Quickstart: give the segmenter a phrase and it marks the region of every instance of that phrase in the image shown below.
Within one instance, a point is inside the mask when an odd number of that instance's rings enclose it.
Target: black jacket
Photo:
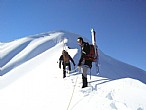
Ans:
[[[88,53],[89,55],[90,50],[90,46],[89,43],[85,42],[83,42],[83,45],[81,47],[81,56],[79,61],[78,66],[85,65],[89,66],[91,69],[92,65],[92,61],[88,60],[85,59],[85,57]]]

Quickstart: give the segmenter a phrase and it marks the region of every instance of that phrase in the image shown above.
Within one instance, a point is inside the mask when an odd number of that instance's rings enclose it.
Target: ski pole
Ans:
[[[91,79],[91,67],[90,69],[90,81]]]

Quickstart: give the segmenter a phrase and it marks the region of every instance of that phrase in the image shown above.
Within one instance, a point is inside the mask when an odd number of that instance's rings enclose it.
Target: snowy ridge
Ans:
[[[56,43],[60,42],[61,38],[59,37],[61,33],[56,33],[53,35],[52,36],[48,33],[44,34],[42,34],[28,37],[17,40],[9,43],[3,44],[3,46],[1,48],[2,58],[0,62],[1,70],[2,70],[0,74],[1,75],[2,75],[8,72],[12,69],[27,61],[36,56],[42,53],[48,49],[56,45]],[[56,38],[57,36],[57,40]]]
[[[51,32],[30,36],[7,43],[1,43],[0,51],[1,55],[0,64],[1,68],[0,75],[1,75],[0,80],[0,103],[3,110],[15,109],[16,110],[30,110],[34,109],[41,110],[56,109],[65,110],[98,110],[146,110],[146,97],[145,99],[146,93],[146,72],[142,70],[114,59],[111,57],[106,55],[100,51],[100,73],[98,76],[95,72],[95,65],[93,64],[91,81],[89,75],[88,77],[89,87],[81,89],[82,83],[81,74],[77,72],[73,72],[64,79],[62,77],[62,69],[58,69],[58,59],[63,49],[64,43],[66,47],[65,48],[73,58],[77,65],[80,54],[80,47],[77,45],[76,40],[79,35],[63,31],[58,31],[56,32]],[[72,69],[74,68],[72,64]]]

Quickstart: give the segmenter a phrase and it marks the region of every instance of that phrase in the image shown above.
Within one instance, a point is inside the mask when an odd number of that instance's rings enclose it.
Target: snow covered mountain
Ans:
[[[13,109],[18,110],[26,110],[35,109],[39,110],[58,109],[64,110],[68,109],[73,110],[91,109],[94,110],[96,109],[101,110],[142,110],[146,109],[146,97],[145,99],[146,91],[146,72],[136,67],[126,64],[106,55],[101,51],[99,51],[100,74],[97,75],[94,63],[91,70],[92,72],[92,77],[88,79],[89,85],[90,86],[84,89],[81,89],[81,74],[77,72],[72,72],[67,78],[63,79],[62,76],[62,71],[58,67],[58,63],[57,63],[63,49],[66,49],[69,53],[74,59],[74,60],[77,65],[80,54],[80,48],[76,41],[79,35],[63,31],[56,31],[54,32],[43,33],[36,35],[30,36],[6,43],[0,43],[0,77],[0,103],[3,110]],[[85,41],[89,41],[86,38]]]

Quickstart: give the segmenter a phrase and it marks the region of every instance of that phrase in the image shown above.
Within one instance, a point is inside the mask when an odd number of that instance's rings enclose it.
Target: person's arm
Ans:
[[[61,62],[63,59],[63,55],[61,55],[59,59],[59,68],[61,68]]]
[[[69,54],[69,57],[74,66],[75,66],[75,63],[71,56]]]

